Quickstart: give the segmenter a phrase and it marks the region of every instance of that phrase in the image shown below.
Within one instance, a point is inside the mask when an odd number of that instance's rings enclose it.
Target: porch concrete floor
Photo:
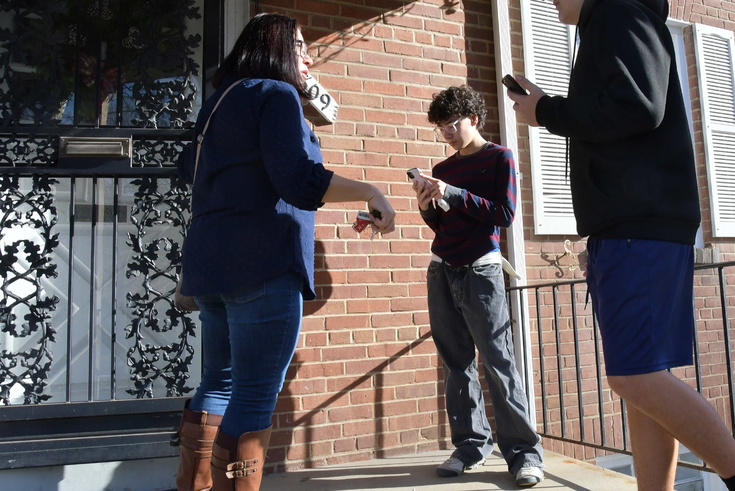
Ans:
[[[517,489],[543,489],[588,491],[638,491],[634,478],[551,452],[545,452],[545,480],[532,488],[518,488],[508,472],[504,461],[497,451],[486,461],[485,465],[455,478],[440,478],[435,475],[435,467],[450,456],[451,452],[446,450],[385,458],[268,475],[264,476],[260,491],[372,491],[377,490],[434,491],[512,490]]]

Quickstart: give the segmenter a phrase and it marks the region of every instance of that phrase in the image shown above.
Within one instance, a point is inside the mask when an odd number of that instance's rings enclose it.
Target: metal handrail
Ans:
[[[587,306],[587,296],[578,292],[578,285],[586,283],[584,278],[507,287],[507,295],[533,295],[527,302],[535,308],[535,314],[529,314],[529,319],[510,319],[528,329],[538,346],[537,360],[523,360],[525,373],[536,373],[533,383],[537,386],[535,403],[540,404],[541,421],[539,433],[542,437],[610,452],[632,454],[627,435],[627,421],[625,415],[625,403],[603,384],[599,329],[591,308],[583,309],[584,313],[579,314],[578,305]],[[720,310],[722,341],[718,348],[724,351],[727,370],[727,410],[730,421],[735,421],[735,377],[733,373],[733,358],[726,291],[726,268],[735,267],[735,261],[695,265],[695,272],[712,271],[717,277],[718,294],[704,297],[710,300],[719,297],[719,305],[707,304],[707,312]],[[694,375],[687,377],[701,394],[705,389],[702,378],[702,348],[699,342],[703,323],[707,320],[707,330],[712,330],[712,322],[719,319],[713,315],[703,316],[704,309],[695,307],[694,368]],[[706,465],[680,461],[679,465],[699,470],[712,471]],[[591,353],[583,352],[583,342],[591,342],[594,348]],[[591,392],[596,392],[595,404],[589,404]],[[554,340],[543,340],[550,330]],[[538,372],[533,372],[533,361],[538,361]],[[695,283],[695,298],[703,298],[697,292],[698,287]],[[575,397],[577,404],[570,404],[569,399]],[[714,287],[714,281],[709,281],[708,288]],[[572,369],[575,376],[568,375]],[[528,407],[534,407],[533,400]]]

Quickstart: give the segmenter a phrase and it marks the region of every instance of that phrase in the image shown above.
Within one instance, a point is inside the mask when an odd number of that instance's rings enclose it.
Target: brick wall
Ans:
[[[486,138],[499,141],[496,78],[490,1],[369,2],[369,6],[337,1],[276,0],[259,3],[261,11],[278,11],[297,17],[316,56],[312,72],[340,104],[337,124],[316,126],[326,166],[344,176],[373,182],[388,194],[398,214],[395,233],[371,240],[367,231],[360,236],[350,228],[360,203],[327,205],[317,213],[317,300],[306,303],[302,337],[278,404],[268,466],[273,471],[448,448],[441,368],[429,332],[426,301],[425,272],[432,233],[421,221],[405,170],[411,167],[428,168],[446,156],[445,144],[437,141],[425,115],[432,95],[448,86],[468,83],[485,94],[488,107]],[[584,415],[593,414],[598,406],[594,365],[595,346],[590,315],[582,311],[579,335],[580,365],[576,366],[570,299],[559,306],[560,324],[542,321],[541,332],[546,370],[540,371],[538,324],[531,322],[537,403],[540,409],[542,376],[546,383],[547,414],[537,413],[540,430],[545,420],[549,432],[578,438],[580,431],[578,401],[581,397]],[[585,248],[579,237],[535,236],[533,229],[532,189],[527,130],[521,124],[516,155],[520,169],[526,245],[527,276],[532,283],[582,278],[574,256]],[[672,17],[731,28],[735,2],[671,0]],[[621,446],[620,403],[603,383],[604,429],[609,442]],[[727,395],[717,390],[721,375],[722,348],[711,348],[720,354],[709,358],[707,393],[723,413]],[[519,0],[511,0],[513,71],[524,73]],[[721,249],[723,260],[735,257],[732,241],[711,239],[705,179],[701,181],[705,242]],[[546,438],[544,447],[580,458],[592,458],[602,452]],[[700,175],[705,176],[700,125],[694,124]],[[603,428],[599,421],[585,424],[585,434],[599,440]],[[546,320],[554,314],[550,295],[544,295],[541,305]],[[698,115],[696,84],[692,78],[692,105],[695,121]],[[705,287],[712,284],[712,277],[702,272],[697,279]],[[681,368],[680,374],[693,384],[693,371]],[[576,394],[576,373],[581,374],[581,395]],[[686,41],[693,61],[691,32]],[[690,65],[690,77],[695,77],[696,69]],[[558,358],[563,368],[556,372]]]
[[[387,194],[398,213],[395,233],[371,240],[368,230],[359,235],[350,228],[361,203],[327,205],[317,213],[317,300],[306,303],[302,336],[277,407],[273,438],[269,456],[271,469],[280,470],[446,448],[446,419],[443,408],[440,364],[429,334],[425,279],[432,233],[421,220],[405,170],[412,167],[427,169],[447,156],[444,142],[438,142],[425,115],[433,94],[451,85],[468,83],[485,94],[491,109],[496,96],[490,0],[464,2],[454,11],[448,2],[369,2],[369,7],[349,2],[292,0],[260,2],[260,11],[279,11],[298,18],[315,57],[312,73],[340,104],[337,124],[316,126],[326,166],[343,176],[371,181]],[[492,111],[485,129],[498,131],[497,112]]]

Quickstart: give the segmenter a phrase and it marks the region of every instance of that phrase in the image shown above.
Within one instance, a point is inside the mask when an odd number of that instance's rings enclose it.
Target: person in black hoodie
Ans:
[[[587,283],[602,335],[607,377],[610,387],[625,400],[638,487],[643,490],[673,489],[679,440],[721,475],[730,490],[735,490],[735,440],[713,407],[699,394],[666,370],[692,363],[693,321],[693,249],[700,216],[693,146],[676,67],[672,38],[665,23],[669,9],[667,0],[553,0],[561,22],[577,26],[579,45],[567,97],[552,97],[523,77],[516,77],[529,95],[508,92],[519,120],[533,126],[541,126],[569,140],[569,176],[578,233],[588,239]]]

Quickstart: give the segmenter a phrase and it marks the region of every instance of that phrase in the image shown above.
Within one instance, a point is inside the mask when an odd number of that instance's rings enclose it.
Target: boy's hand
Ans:
[[[430,189],[427,185],[426,181],[416,182],[418,181],[413,181],[412,186],[413,190],[416,192],[419,208],[423,211],[427,211],[432,202],[431,194],[430,193]]]
[[[446,183],[438,179],[422,174],[422,176],[430,185],[428,189],[432,199],[437,200],[444,198],[445,193],[447,185]]]
[[[536,107],[539,100],[546,95],[544,91],[524,77],[517,74],[515,78],[521,86],[530,93],[527,95],[520,94],[507,90],[507,95],[514,103],[513,108],[519,121],[527,124],[531,126],[539,126],[536,117]]]

